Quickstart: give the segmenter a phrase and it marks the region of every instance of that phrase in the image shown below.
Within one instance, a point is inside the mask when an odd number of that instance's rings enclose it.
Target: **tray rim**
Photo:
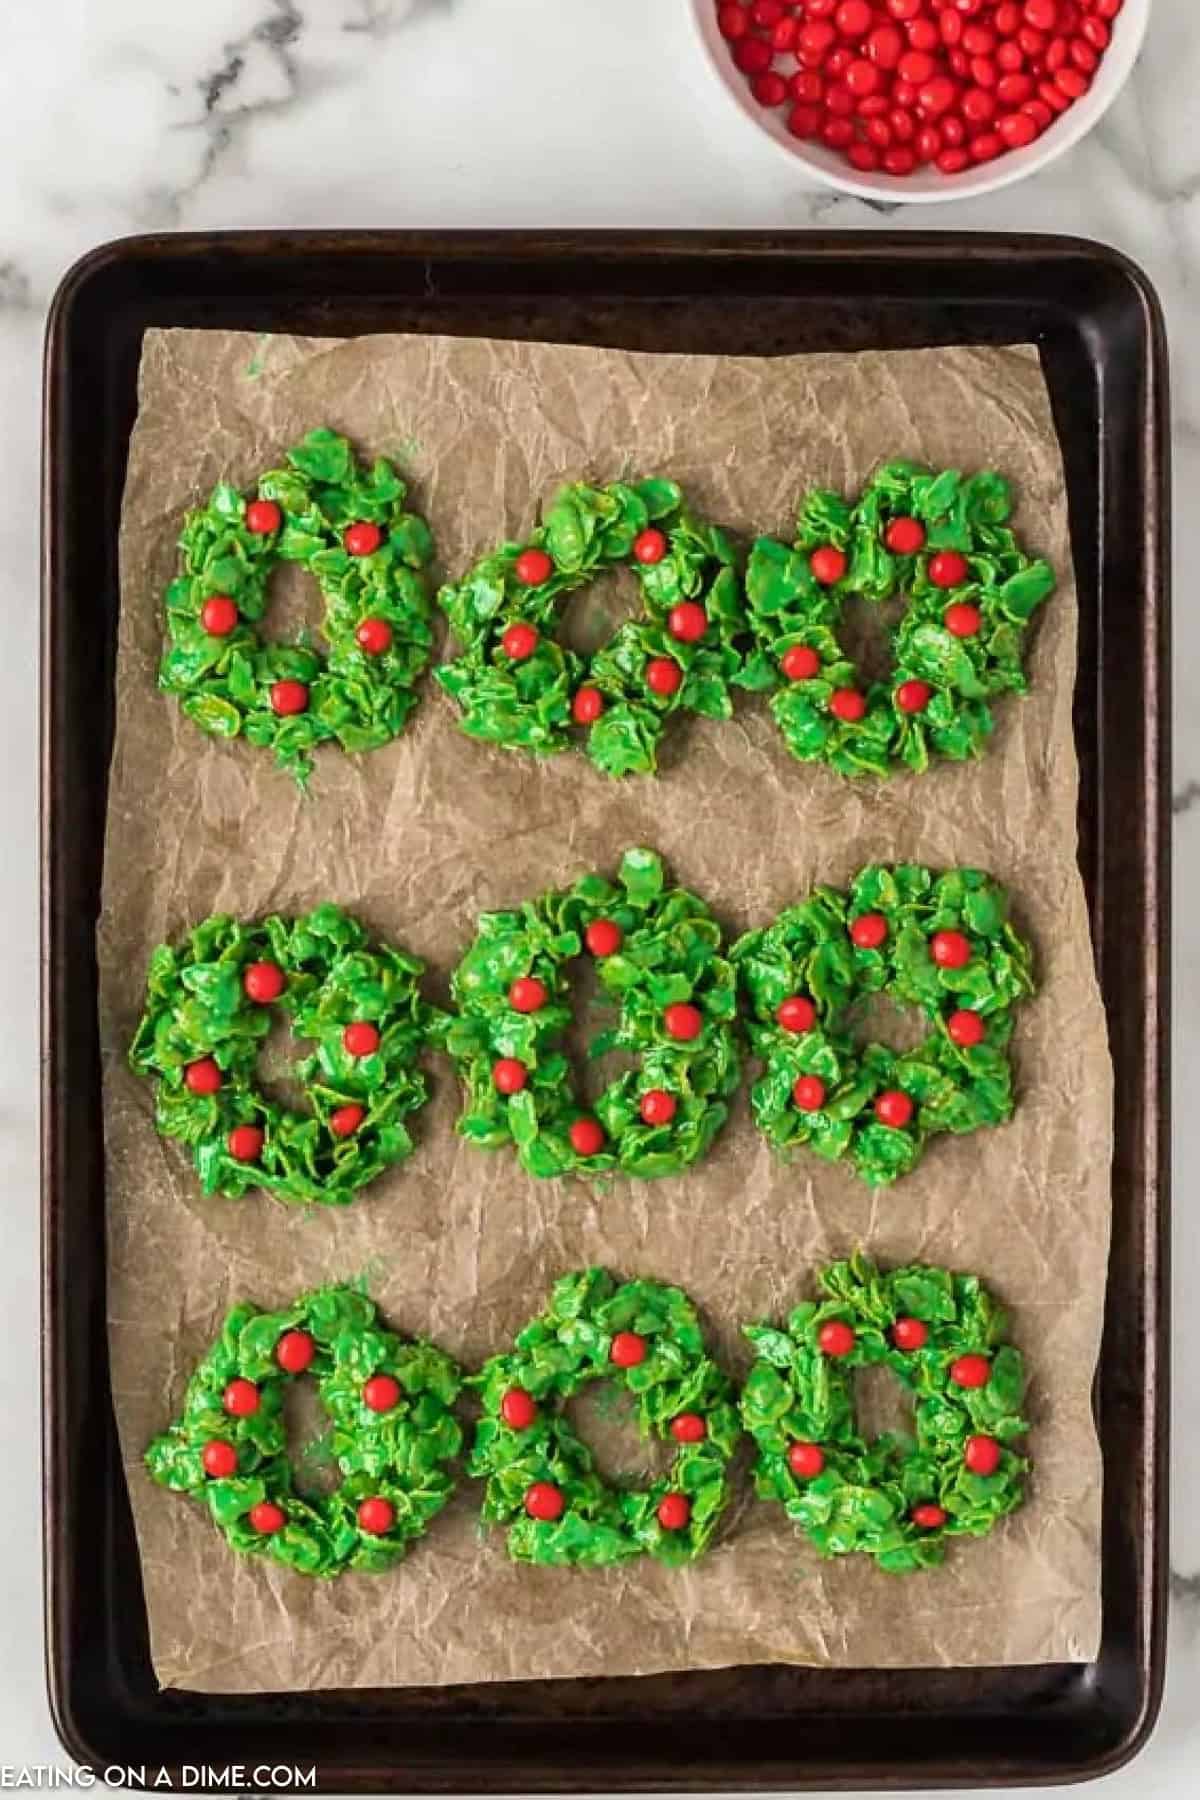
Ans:
[[[748,263],[861,261],[955,263],[1054,257],[1089,260],[1118,274],[1135,293],[1142,311],[1148,385],[1140,415],[1141,445],[1157,507],[1148,523],[1144,592],[1154,629],[1145,631],[1141,673],[1150,707],[1143,771],[1145,812],[1154,851],[1143,863],[1147,918],[1156,941],[1145,957],[1143,999],[1148,1032],[1143,1067],[1151,1103],[1145,1110],[1146,1203],[1142,1239],[1149,1334],[1144,1369],[1145,1474],[1150,1495],[1139,1512],[1147,1575],[1141,1584],[1142,1703],[1120,1743],[1053,1776],[1039,1772],[1021,1777],[1043,1783],[1087,1779],[1114,1772],[1142,1749],[1154,1728],[1162,1698],[1166,1649],[1169,1416],[1170,824],[1169,503],[1170,458],[1166,337],[1160,301],[1145,273],[1125,253],[1091,240],[1058,234],[921,232],[495,231],[264,230],[131,235],[97,245],[64,275],[49,310],[45,342],[42,485],[41,859],[43,1487],[52,1491],[64,1448],[58,1432],[62,1317],[57,1312],[59,1201],[53,1030],[57,1008],[53,905],[59,853],[51,832],[56,695],[50,646],[59,557],[54,487],[59,447],[55,410],[71,311],[94,280],[115,265],[225,253],[238,257],[301,249],[322,254],[495,260],[502,255],[560,257],[585,253],[596,260],[701,255]],[[101,1766],[71,1707],[61,1625],[62,1569],[56,1517],[46,1508],[44,1529],[47,1680],[53,1723],[66,1751],[86,1766]],[[963,1777],[948,1771],[930,1783],[949,1786]],[[765,1786],[766,1765],[759,1765],[751,1789]]]

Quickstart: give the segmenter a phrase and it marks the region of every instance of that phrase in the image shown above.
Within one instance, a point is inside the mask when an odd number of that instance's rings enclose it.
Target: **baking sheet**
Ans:
[[[1099,1455],[1089,1413],[1109,1231],[1110,1075],[1074,851],[1075,771],[1070,719],[1075,627],[1061,467],[1035,352],[958,350],[774,359],[662,356],[430,337],[329,341],[172,331],[147,336],[122,531],[122,615],[101,960],[110,1218],[110,1330],[115,1400],[142,1552],[155,1667],[163,1683],[223,1691],[627,1673],[776,1660],[868,1666],[1089,1660],[1099,1641]],[[1021,1013],[1014,1047],[1022,1104],[1009,1128],[934,1146],[913,1178],[875,1196],[842,1169],[774,1163],[750,1125],[745,1090],[713,1155],[686,1177],[650,1184],[539,1184],[453,1138],[454,1080],[442,1063],[416,1156],[345,1212],[291,1214],[265,1200],[204,1200],[184,1154],[154,1135],[149,1092],[122,1065],[150,948],[211,910],[294,911],[331,897],[429,960],[438,984],[471,937],[475,913],[615,864],[627,843],[654,845],[736,932],[764,921],[817,880],[841,882],[868,859],[978,863],[1011,885],[1038,950],[1043,993]],[[1000,705],[1001,725],[984,764],[858,787],[787,758],[764,704],[747,698],[733,723],[687,722],[670,730],[658,780],[611,785],[577,755],[538,765],[468,742],[432,682],[406,739],[357,765],[323,752],[308,800],[259,751],[206,741],[155,688],[161,601],[181,512],[221,477],[246,483],[315,422],[349,432],[363,452],[396,455],[434,527],[447,572],[524,526],[560,478],[658,472],[681,480],[695,506],[738,531],[787,530],[798,491],[820,482],[855,489],[885,455],[1001,469],[1015,481],[1025,543],[1053,559],[1063,578],[1035,633],[1031,698]],[[824,1565],[744,1483],[719,1547],[679,1573],[644,1562],[603,1573],[516,1569],[477,1527],[479,1487],[470,1483],[399,1572],[322,1584],[234,1559],[200,1508],[151,1487],[139,1464],[144,1442],[176,1412],[188,1373],[235,1297],[277,1305],[308,1284],[362,1273],[395,1327],[429,1333],[468,1363],[503,1345],[563,1270],[589,1262],[677,1281],[697,1299],[731,1368],[746,1367],[738,1323],[783,1310],[810,1289],[814,1265],[859,1243],[884,1261],[926,1258],[976,1270],[1008,1301],[1031,1368],[1035,1475],[1028,1507],[982,1543],[956,1547],[943,1570],[900,1581],[853,1559]]]

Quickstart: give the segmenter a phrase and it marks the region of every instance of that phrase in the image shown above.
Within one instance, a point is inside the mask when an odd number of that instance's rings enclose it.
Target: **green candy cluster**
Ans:
[[[461,648],[459,656],[435,670],[438,681],[460,707],[465,734],[496,745],[548,755],[570,748],[573,698],[582,685],[599,690],[604,709],[588,729],[586,749],[595,766],[612,777],[655,771],[658,744],[670,716],[684,711],[722,720],[732,715],[730,688],[743,667],[739,640],[747,632],[742,593],[731,547],[721,531],[688,512],[680,488],[669,480],[649,479],[597,487],[579,483],[562,488],[525,544],[506,543],[481,558],[460,582],[442,588],[437,599]],[[623,624],[591,658],[583,658],[555,640],[565,600],[604,571],[620,566],[633,568],[641,590],[644,612]],[[670,610],[684,600],[699,603],[707,613],[708,627],[697,641],[680,641],[667,628]],[[654,694],[646,684],[647,663],[667,657],[682,670],[682,683],[672,695]],[[540,635],[532,655],[513,661],[502,648],[503,633],[516,622],[533,626]],[[518,557],[531,548],[545,552],[553,568],[545,581],[526,587],[517,576]],[[651,525],[667,538],[666,552],[658,562],[643,563],[634,558],[634,541]]]
[[[362,925],[327,903],[295,921],[275,915],[253,925],[215,914],[193,929],[179,949],[163,944],[154,951],[148,973],[146,1006],[128,1055],[133,1070],[154,1080],[158,1130],[190,1146],[204,1191],[238,1198],[254,1187],[264,1187],[281,1201],[344,1205],[381,1171],[407,1157],[414,1145],[404,1120],[427,1101],[427,1085],[417,1063],[427,1038],[431,1013],[418,992],[423,964],[391,946],[370,947]],[[277,1004],[297,1037],[314,1043],[295,1069],[312,1111],[289,1111],[265,1093],[256,1080],[257,1058],[274,1016],[273,1006],[256,1003],[245,993],[244,973],[255,962],[274,962],[286,977]],[[255,1162],[240,1162],[229,1152],[229,1133],[244,1124],[264,1131],[261,1154]],[[360,1021],[374,1024],[381,1040],[374,1054],[351,1057],[342,1040],[346,1025]],[[211,1057],[222,1073],[216,1093],[193,1093],[186,1082],[189,1065]],[[365,1116],[351,1135],[339,1136],[330,1128],[331,1115],[346,1105],[362,1106]]]
[[[149,1445],[144,1458],[151,1477],[162,1486],[202,1498],[231,1546],[307,1575],[331,1577],[348,1570],[382,1571],[397,1563],[447,1502],[455,1485],[446,1468],[461,1449],[462,1433],[451,1411],[461,1387],[460,1371],[449,1357],[426,1341],[406,1342],[379,1324],[373,1302],[349,1286],[329,1286],[301,1297],[284,1311],[266,1313],[245,1302],[230,1310],[218,1339],[190,1378],[181,1417]],[[307,1498],[297,1491],[287,1449],[283,1404],[290,1377],[280,1366],[275,1351],[284,1332],[308,1332],[316,1350],[309,1369],[332,1427],[327,1449],[343,1479],[331,1495]],[[386,1412],[373,1411],[363,1400],[363,1387],[375,1375],[391,1376],[401,1391],[397,1404]],[[259,1406],[247,1416],[231,1416],[222,1402],[227,1385],[239,1377],[256,1385]],[[358,1505],[370,1498],[382,1498],[393,1508],[394,1522],[384,1533],[366,1532],[357,1521]],[[235,1474],[214,1478],[205,1473],[204,1447],[213,1442],[231,1446],[238,1460]],[[265,1501],[276,1504],[285,1515],[282,1528],[264,1533],[251,1520],[252,1510]]]
[[[824,761],[843,775],[889,774],[898,763],[923,772],[934,755],[961,761],[981,753],[994,721],[989,701],[1027,688],[1022,659],[1025,628],[1056,582],[1049,564],[1026,556],[1008,524],[1012,503],[1009,483],[991,470],[965,477],[955,470],[935,472],[898,460],[880,468],[854,504],[827,490],[814,490],[802,501],[794,546],[764,536],[752,548],[746,575],[749,622],[757,648],[739,679],[745,686],[777,689],[770,705],[790,751],[800,761]],[[903,594],[906,607],[891,635],[892,669],[887,681],[865,686],[837,637],[845,600],[853,594],[877,605]],[[925,529],[925,545],[914,555],[894,555],[884,543],[888,523],[900,517],[916,519]],[[940,551],[957,551],[967,560],[968,577],[952,589],[933,585],[929,561]],[[822,586],[809,564],[812,552],[827,545],[844,553],[848,563],[841,580]],[[781,684],[780,660],[796,646],[814,651],[820,666],[811,678]],[[979,610],[981,627],[973,636],[955,636],[943,623],[947,607],[965,601]],[[830,710],[831,695],[854,688],[867,700],[863,718],[844,722]],[[896,703],[897,690],[908,681],[924,682],[933,692],[923,710],[907,713]]]
[[[1033,992],[1031,949],[1008,921],[1006,890],[978,869],[956,869],[939,876],[923,866],[865,867],[844,892],[821,886],[766,927],[742,937],[729,952],[750,1010],[747,1024],[751,1045],[766,1067],[751,1089],[752,1110],[760,1130],[779,1151],[802,1146],[831,1161],[848,1157],[857,1174],[872,1186],[889,1183],[913,1169],[927,1140],[939,1132],[964,1133],[1006,1121],[1014,1110],[1008,1051],[1014,1004]],[[931,1028],[919,1048],[901,1053],[875,1042],[860,1049],[853,1034],[856,1002],[878,994],[922,1011]],[[931,937],[946,929],[968,937],[972,955],[962,968],[941,968],[931,956]],[[873,1108],[878,1095],[896,1089],[907,1095],[915,1108],[909,1125],[899,1129],[879,1122]],[[817,1014],[812,1030],[786,1031],[776,1016],[782,1001],[798,995],[811,999]],[[986,1029],[978,1045],[962,1049],[951,1039],[946,1021],[958,1010],[979,1013]],[[888,933],[878,949],[857,948],[849,928],[863,914],[882,914]],[[798,1077],[817,1076],[826,1091],[818,1111],[802,1111],[792,1097]]]
[[[727,1466],[740,1434],[735,1392],[728,1378],[706,1352],[696,1311],[682,1290],[641,1279],[618,1286],[605,1271],[593,1268],[562,1277],[553,1288],[549,1309],[520,1330],[512,1352],[492,1357],[467,1384],[479,1391],[483,1407],[470,1458],[469,1472],[486,1480],[482,1519],[508,1528],[507,1549],[513,1560],[546,1565],[606,1565],[645,1553],[671,1566],[693,1561],[708,1548],[727,1500]],[[612,1487],[596,1470],[592,1454],[567,1421],[563,1406],[589,1382],[616,1380],[633,1396],[640,1434],[671,1441],[670,1423],[682,1413],[699,1414],[706,1431],[700,1441],[680,1444],[668,1475],[643,1487]],[[554,1484],[566,1503],[559,1519],[530,1518],[524,1507],[528,1490],[539,1481]],[[506,1425],[501,1410],[505,1394],[520,1388],[537,1403],[537,1419],[523,1431]],[[618,1368],[610,1356],[614,1336],[632,1331],[646,1340],[646,1358],[634,1367]],[[683,1495],[690,1507],[686,1525],[667,1530],[657,1512],[667,1495]]]
[[[739,1083],[740,1067],[734,970],[722,953],[722,931],[705,903],[687,890],[667,886],[661,859],[649,849],[630,849],[621,860],[618,886],[594,874],[514,910],[481,914],[477,937],[451,979],[455,1010],[446,1023],[444,1041],[466,1090],[466,1105],[457,1128],[470,1142],[489,1149],[515,1143],[522,1166],[535,1177],[620,1170],[643,1179],[677,1173],[703,1157],[727,1117],[727,1100]],[[571,1144],[570,1129],[586,1110],[575,1097],[562,1040],[571,1019],[567,965],[583,952],[587,926],[602,920],[614,923],[622,934],[619,950],[595,960],[602,1001],[618,1009],[616,1024],[594,1035],[588,1047],[593,1059],[617,1050],[636,1055],[640,1064],[609,1082],[593,1109],[607,1140],[595,1154],[581,1155]],[[675,1003],[687,1003],[701,1013],[701,1033],[689,1042],[672,1038],[663,1022],[667,1009]],[[515,1010],[509,999],[512,982],[530,976],[543,983],[547,1003],[532,1013]],[[641,1117],[640,1099],[653,1089],[672,1096],[677,1110],[668,1124],[646,1124]],[[508,1097],[497,1091],[492,1070],[499,1059],[515,1059],[527,1071],[524,1089]]]
[[[881,1274],[867,1258],[858,1255],[822,1270],[818,1280],[825,1299],[796,1306],[783,1330],[764,1324],[743,1328],[758,1355],[742,1390],[741,1417],[759,1449],[754,1478],[758,1496],[783,1503],[787,1516],[824,1557],[863,1551],[887,1571],[904,1572],[941,1563],[951,1537],[981,1537],[1022,1503],[1027,1461],[1011,1447],[1029,1428],[1020,1414],[1024,1384],[1023,1358],[1004,1341],[1007,1318],[976,1277],[920,1264]],[[873,1367],[889,1368],[912,1398],[916,1440],[885,1433],[869,1443],[858,1433],[853,1386],[855,1371]],[[1002,1447],[998,1467],[991,1475],[972,1474],[965,1461],[967,1441],[977,1433],[992,1438]],[[948,1373],[956,1357],[986,1355],[990,1364],[986,1385],[975,1389],[955,1385]],[[793,1474],[787,1451],[797,1442],[819,1446],[825,1463],[811,1480]],[[838,1357],[821,1352],[818,1333],[831,1321],[844,1322],[855,1333],[852,1349]],[[928,1329],[924,1347],[907,1351],[898,1348],[890,1332],[899,1318],[920,1320]],[[924,1504],[943,1511],[944,1522],[925,1527],[911,1514]]]
[[[286,453],[286,466],[263,473],[256,485],[256,497],[277,503],[283,517],[277,530],[261,534],[248,529],[244,495],[228,483],[217,485],[206,506],[188,513],[180,541],[183,568],[166,592],[167,641],[159,672],[159,687],[180,697],[184,713],[209,734],[223,739],[243,735],[251,744],[272,749],[279,763],[303,785],[311,772],[314,746],[334,740],[350,753],[376,749],[399,735],[416,700],[414,684],[428,662],[432,641],[430,610],[422,572],[432,557],[432,537],[423,519],[403,509],[407,488],[389,461],[378,459],[368,471],[357,464],[346,438],[319,427]],[[268,579],[279,561],[297,563],[315,577],[323,596],[325,653],[306,640],[293,644],[265,642],[259,631],[268,605]],[[213,636],[201,622],[204,603],[215,595],[234,600],[239,617],[231,633]],[[279,681],[301,682],[308,690],[307,709],[282,717],[271,706],[271,689]],[[355,522],[377,525],[384,537],[370,555],[352,556],[343,544],[344,530]],[[384,621],[391,631],[391,645],[380,654],[367,654],[358,644],[355,631],[368,619]]]

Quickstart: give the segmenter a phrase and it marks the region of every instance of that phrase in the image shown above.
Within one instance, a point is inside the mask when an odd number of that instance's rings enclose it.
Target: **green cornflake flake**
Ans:
[[[179,948],[160,944],[149,963],[145,1009],[128,1054],[131,1068],[154,1082],[158,1131],[189,1146],[205,1192],[239,1198],[257,1187],[288,1203],[345,1206],[377,1175],[408,1157],[414,1145],[405,1121],[428,1099],[426,1080],[417,1065],[435,1018],[419,992],[423,963],[391,946],[370,947],[364,927],[334,906],[328,903],[295,920],[274,916],[249,925],[225,915],[213,915],[194,928]],[[315,1044],[294,1070],[313,1110],[291,1112],[266,1095],[256,1081],[256,1061],[275,1014],[272,1006],[255,1003],[243,990],[244,971],[255,962],[274,962],[287,979],[277,1004],[297,1037]],[[254,1163],[238,1161],[228,1151],[229,1134],[238,1125],[256,1126],[265,1133],[261,1157]],[[185,1083],[188,1064],[210,1058],[219,1066],[222,1084],[215,1094],[195,1094]],[[370,1022],[379,1032],[379,1047],[370,1055],[351,1057],[342,1040],[346,1025]],[[329,1126],[332,1113],[346,1105],[362,1106],[365,1117],[352,1134],[338,1137]]]
[[[330,1578],[352,1569],[379,1573],[397,1564],[445,1505],[456,1486],[447,1468],[462,1448],[462,1433],[451,1411],[463,1383],[454,1361],[426,1340],[406,1341],[379,1324],[374,1304],[354,1286],[328,1286],[301,1296],[285,1310],[267,1313],[246,1302],[231,1309],[216,1340],[189,1381],[181,1417],[149,1445],[144,1457],[151,1479],[165,1487],[206,1501],[213,1519],[235,1551],[269,1559],[301,1574]],[[309,1333],[316,1352],[307,1372],[317,1381],[320,1401],[331,1422],[327,1451],[343,1479],[334,1494],[307,1498],[298,1492],[288,1454],[283,1406],[286,1387],[296,1378],[281,1369],[274,1354],[280,1337],[291,1330]],[[390,1375],[400,1387],[400,1399],[390,1411],[374,1412],[363,1401],[363,1386],[372,1375]],[[237,1377],[257,1385],[258,1410],[234,1417],[222,1405],[226,1386]],[[391,1528],[379,1535],[360,1528],[356,1511],[363,1500],[385,1499],[395,1512]],[[231,1446],[238,1459],[235,1473],[211,1478],[204,1469],[203,1447],[214,1440]],[[282,1529],[268,1533],[255,1528],[251,1510],[263,1501],[273,1502],[286,1515]]]
[[[188,514],[180,540],[182,569],[165,591],[167,642],[160,665],[159,687],[180,697],[186,715],[212,736],[238,736],[273,751],[279,764],[305,786],[312,770],[312,752],[319,743],[336,742],[353,754],[377,748],[399,736],[416,701],[415,684],[427,664],[432,644],[431,615],[424,572],[433,555],[432,537],[423,519],[404,510],[406,487],[389,461],[379,459],[369,468],[357,464],[347,439],[320,427],[286,453],[286,467],[262,474],[254,494],[277,503],[283,515],[279,529],[262,535],[247,529],[243,495],[226,483],[215,488],[207,505]],[[325,654],[306,642],[270,643],[259,635],[268,602],[268,577],[280,561],[296,563],[314,575],[322,593]],[[237,624],[227,636],[212,636],[200,622],[204,603],[216,594],[230,597],[238,608]],[[271,687],[280,680],[298,681],[308,688],[307,710],[280,717],[271,706]],[[343,531],[357,521],[378,525],[384,538],[373,555],[353,556],[343,546]],[[367,618],[384,621],[392,632],[390,646],[380,654],[369,654],[357,645],[356,630]]]
[[[1014,1111],[1008,1048],[1013,1026],[1012,1007],[1034,992],[1031,948],[1009,922],[1005,889],[978,869],[956,869],[940,875],[919,865],[870,866],[860,871],[845,892],[822,886],[764,928],[745,935],[729,951],[748,1009],[747,1029],[753,1050],[764,1066],[750,1093],[758,1128],[777,1150],[809,1149],[827,1160],[847,1159],[858,1175],[872,1186],[887,1184],[915,1169],[928,1139],[943,1131],[961,1134],[1005,1122]],[[876,993],[924,1013],[931,1030],[918,1048],[900,1053],[876,1042],[859,1049],[850,1030],[854,1003]],[[930,939],[943,929],[963,932],[970,941],[971,959],[960,969],[941,968],[931,958]],[[914,1108],[910,1124],[898,1129],[878,1122],[873,1108],[877,1096],[892,1089],[906,1093]],[[776,1016],[780,1004],[794,995],[809,998],[817,1011],[813,1029],[798,1033],[783,1029]],[[887,923],[887,938],[878,950],[858,949],[848,934],[854,918],[879,912]],[[962,1049],[949,1036],[948,1021],[958,1010],[977,1012],[986,1027],[980,1044]],[[800,1076],[817,1076],[826,1092],[820,1109],[809,1113],[796,1106],[792,1089]]]
[[[473,1144],[491,1149],[514,1143],[523,1168],[532,1176],[599,1175],[615,1170],[644,1179],[679,1173],[703,1157],[723,1125],[741,1073],[734,969],[722,953],[722,931],[703,900],[684,889],[667,887],[662,862],[652,850],[630,849],[623,858],[617,886],[594,874],[514,910],[481,914],[476,938],[451,979],[455,1011],[445,1022],[445,1047],[456,1065],[466,1095],[457,1130]],[[584,953],[586,928],[602,918],[617,924],[623,936],[618,951],[594,961],[602,1001],[617,1009],[616,1022],[590,1039],[591,1058],[615,1050],[635,1054],[640,1065],[610,1082],[593,1109],[607,1139],[597,1154],[581,1155],[572,1145],[569,1128],[586,1110],[575,1097],[562,1041],[571,1018],[568,963]],[[675,1002],[697,1008],[703,1022],[698,1037],[682,1042],[666,1032],[664,1013]],[[535,1012],[517,1012],[508,999],[513,981],[530,976],[545,984],[547,1002]],[[525,1088],[509,1098],[497,1091],[492,1070],[499,1059],[515,1059],[528,1071]],[[641,1117],[641,1099],[650,1090],[663,1090],[677,1102],[671,1122],[647,1125]]]
[[[469,737],[542,756],[560,753],[572,745],[572,700],[581,687],[596,688],[603,699],[603,712],[588,728],[586,750],[597,768],[612,777],[655,772],[659,741],[670,717],[684,711],[721,719],[732,714],[731,690],[743,668],[748,631],[734,553],[723,532],[691,514],[676,483],[652,478],[597,487],[579,483],[561,489],[525,543],[508,542],[484,556],[458,583],[442,587],[437,599],[461,648],[459,655],[436,670],[436,678],[461,709],[461,728]],[[584,658],[555,641],[566,600],[606,570],[620,566],[632,567],[641,589],[643,612],[620,626],[594,656]],[[669,612],[683,600],[700,604],[708,614],[708,629],[697,641],[681,641],[669,631]],[[671,695],[654,694],[646,684],[646,664],[662,657],[675,662],[683,673],[680,687]],[[513,662],[501,647],[505,629],[519,621],[533,626],[540,636],[532,656]],[[524,586],[516,575],[517,558],[530,547],[544,550],[554,566],[546,581]],[[651,525],[664,534],[668,547],[660,561],[644,565],[633,554],[634,539]]]
[[[554,1286],[548,1310],[520,1329],[512,1351],[492,1358],[466,1384],[479,1392],[483,1408],[470,1455],[469,1473],[486,1480],[482,1517],[486,1523],[508,1526],[507,1549],[512,1560],[545,1565],[603,1566],[646,1553],[671,1566],[693,1561],[708,1548],[728,1499],[727,1466],[741,1432],[733,1384],[706,1352],[695,1308],[680,1289],[641,1279],[618,1286],[607,1272],[592,1268],[562,1277]],[[591,1452],[567,1421],[564,1406],[587,1385],[604,1379],[619,1382],[633,1399],[639,1433],[673,1443],[670,1423],[682,1413],[700,1414],[706,1429],[699,1442],[679,1443],[669,1474],[643,1487],[609,1484],[597,1472]],[[566,1504],[555,1521],[530,1518],[523,1503],[532,1484],[545,1482],[557,1487]],[[501,1411],[506,1392],[520,1387],[537,1403],[538,1415],[527,1429],[511,1429]],[[633,1332],[645,1339],[645,1360],[623,1369],[611,1361],[612,1340],[619,1332]],[[666,1529],[657,1512],[668,1493],[685,1497],[690,1513],[682,1529]]]
[[[1012,509],[1010,484],[992,470],[965,477],[953,469],[937,473],[903,461],[882,465],[853,506],[834,493],[815,489],[802,500],[794,547],[764,536],[752,546],[746,573],[746,591],[756,652],[732,681],[757,690],[775,687],[771,708],[791,753],[800,761],[825,761],[842,775],[889,775],[901,764],[922,773],[934,755],[960,761],[981,755],[995,724],[989,702],[1008,692],[1025,693],[1024,636],[1032,615],[1056,585],[1049,564],[1025,555],[1007,522]],[[864,684],[836,637],[845,601],[853,594],[879,605],[899,593],[905,595],[905,611],[891,634],[892,669],[886,682]],[[885,545],[886,527],[898,517],[915,517],[927,531],[925,546],[915,555],[892,554]],[[967,580],[952,588],[935,587],[928,575],[932,555],[954,549],[968,560]],[[844,576],[830,586],[818,583],[809,564],[810,553],[826,544],[843,551],[848,559]],[[944,625],[946,609],[959,601],[978,607],[982,625],[975,636],[956,637]],[[784,655],[796,646],[813,650],[821,665],[811,677],[790,683],[779,668]],[[841,689],[856,689],[866,701],[865,715],[857,721],[843,721],[830,710],[831,695]],[[896,702],[897,690],[908,681],[921,681],[933,691],[925,709],[906,713]]]
[[[818,1278],[824,1299],[795,1308],[785,1331],[762,1325],[743,1328],[758,1354],[741,1394],[741,1420],[758,1448],[754,1482],[760,1498],[781,1502],[788,1517],[824,1558],[862,1551],[887,1572],[903,1573],[940,1564],[952,1537],[981,1537],[1022,1504],[1028,1461],[1013,1447],[1029,1428],[1020,1413],[1025,1378],[1020,1352],[1004,1342],[1007,1319],[976,1277],[918,1264],[883,1274],[863,1255],[825,1267]],[[859,1435],[852,1386],[856,1370],[886,1366],[912,1398],[916,1437],[887,1433],[869,1442]],[[968,1438],[990,1436],[1001,1448],[995,1474],[974,1475],[963,1460]],[[990,1377],[982,1388],[961,1388],[950,1379],[951,1364],[963,1355],[983,1355],[990,1360]],[[814,1478],[796,1476],[788,1461],[789,1448],[798,1441],[819,1446],[825,1465]],[[818,1334],[831,1320],[850,1325],[854,1345],[845,1356],[822,1353]],[[903,1351],[891,1335],[900,1317],[921,1320],[928,1332],[923,1348]],[[911,1515],[921,1505],[938,1505],[946,1515],[943,1524],[923,1528]]]

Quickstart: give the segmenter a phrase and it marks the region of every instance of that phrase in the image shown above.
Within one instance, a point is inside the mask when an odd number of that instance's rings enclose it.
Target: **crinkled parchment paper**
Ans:
[[[1098,1645],[1100,1461],[1088,1403],[1099,1339],[1109,1231],[1110,1069],[1075,851],[1076,766],[1070,729],[1076,630],[1063,475],[1037,356],[1025,348],[759,359],[690,357],[446,338],[380,337],[341,341],[177,331],[148,334],[124,508],[118,706],[100,948],[109,1204],[109,1314],[115,1403],[143,1562],[154,1662],[162,1683],[222,1692],[632,1673],[766,1661],[883,1666],[1090,1660]],[[511,1154],[470,1150],[453,1135],[457,1095],[443,1063],[414,1158],[345,1210],[289,1211],[265,1198],[204,1199],[188,1157],[155,1134],[150,1091],[124,1067],[151,948],[211,912],[295,912],[334,899],[427,960],[438,993],[478,914],[616,863],[627,844],[655,846],[736,933],[767,920],[818,881],[841,883],[870,859],[982,865],[1008,884],[1038,951],[1042,992],[1021,1011],[1014,1045],[1020,1104],[1008,1128],[935,1144],[914,1176],[878,1194],[814,1158],[780,1167],[751,1127],[744,1089],[713,1155],[679,1179],[601,1187],[528,1180]],[[400,461],[452,574],[501,537],[520,533],[560,479],[654,472],[680,479],[695,506],[739,533],[787,530],[798,492],[817,482],[853,491],[885,456],[1005,471],[1019,494],[1018,529],[1062,574],[1034,634],[1031,697],[999,704],[1000,726],[984,763],[858,786],[787,758],[764,702],[745,698],[733,723],[677,722],[668,734],[660,778],[611,783],[577,753],[544,764],[470,743],[432,680],[405,738],[357,763],[324,749],[307,799],[261,750],[207,740],[156,687],[162,600],[182,515],[221,477],[244,485],[317,422]],[[978,1272],[1008,1302],[1031,1369],[1031,1502],[985,1541],[955,1546],[941,1571],[892,1578],[860,1558],[823,1564],[744,1480],[718,1547],[683,1572],[640,1561],[601,1573],[515,1567],[477,1525],[479,1486],[468,1482],[404,1565],[390,1574],[317,1582],[233,1556],[200,1506],[152,1486],[140,1465],[144,1443],[178,1411],[188,1374],[238,1297],[275,1307],[309,1285],[363,1274],[396,1329],[429,1334],[469,1365],[506,1344],[562,1272],[590,1263],[679,1283],[697,1300],[731,1369],[747,1366],[739,1323],[779,1313],[810,1291],[815,1266],[860,1244],[883,1260],[925,1259]],[[595,637],[613,590],[576,599],[571,630]]]

